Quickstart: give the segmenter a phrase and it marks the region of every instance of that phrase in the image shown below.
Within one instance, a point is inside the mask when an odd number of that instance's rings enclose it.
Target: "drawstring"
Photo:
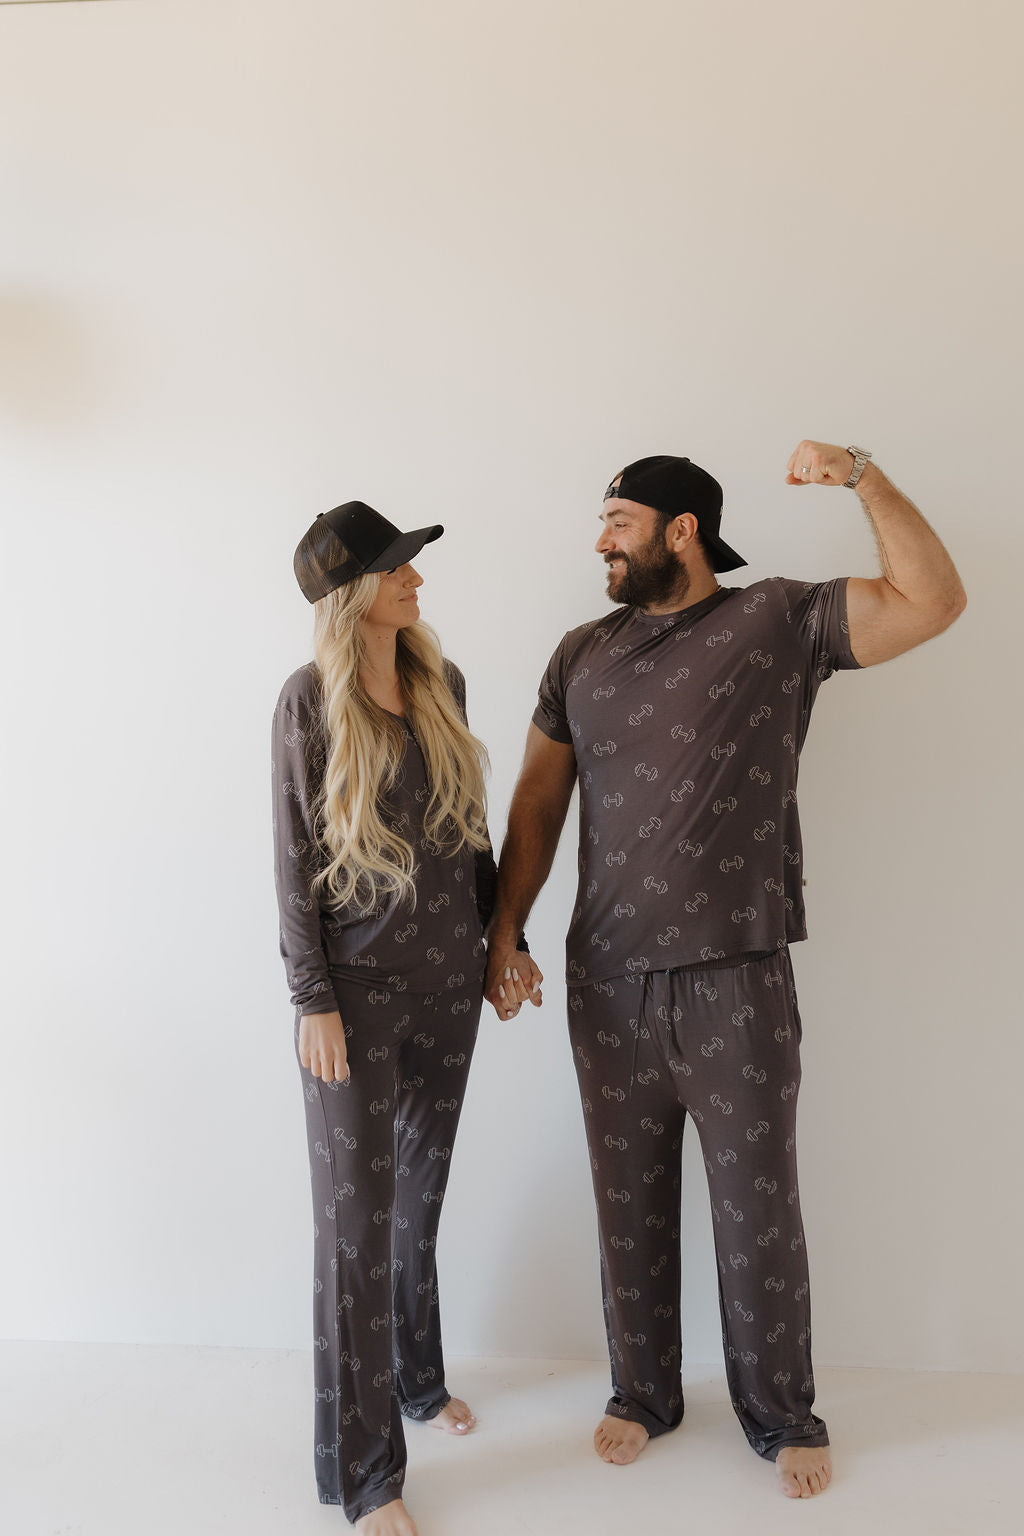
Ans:
[[[627,1097],[631,1100],[632,1088],[635,1076],[638,1057],[641,1024],[645,1021],[646,1010],[649,993],[649,973],[645,971],[641,975],[641,991],[637,1018],[631,1021],[633,1028],[633,1044],[629,1088]]]

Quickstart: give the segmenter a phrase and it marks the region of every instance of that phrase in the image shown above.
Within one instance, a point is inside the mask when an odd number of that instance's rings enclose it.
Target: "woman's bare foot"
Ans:
[[[476,1418],[464,1400],[453,1397],[437,1415],[425,1422],[450,1434],[462,1436],[469,1433],[476,1424]]]
[[[648,1441],[648,1433],[640,1424],[606,1415],[599,1424],[594,1434],[594,1448],[604,1461],[624,1466],[634,1461]]]
[[[357,1520],[353,1528],[363,1536],[417,1536],[417,1529],[401,1499],[390,1502]]]
[[[833,1474],[829,1447],[801,1447],[789,1445],[782,1448],[779,1452],[775,1463],[783,1493],[789,1498],[810,1498],[825,1490]]]

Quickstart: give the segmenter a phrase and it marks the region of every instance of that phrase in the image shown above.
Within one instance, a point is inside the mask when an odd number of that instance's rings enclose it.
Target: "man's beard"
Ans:
[[[630,556],[618,555],[614,558],[623,559],[625,570],[620,576],[609,572],[607,592],[610,599],[624,605],[645,607],[675,599],[682,606],[690,586],[689,570],[666,548],[663,532],[657,531],[647,544]]]

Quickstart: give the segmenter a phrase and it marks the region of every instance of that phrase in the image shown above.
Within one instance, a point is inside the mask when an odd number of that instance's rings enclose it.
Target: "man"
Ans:
[[[515,941],[551,866],[574,784],[580,785],[580,882],[567,941],[569,1024],[593,1170],[613,1393],[593,1441],[603,1460],[623,1465],[681,1420],[679,1218],[681,1143],[687,1113],[697,1125],[711,1190],[727,1372],[733,1405],[753,1449],[776,1465],[785,1494],[805,1498],[823,1491],[832,1475],[827,1430],[814,1414],[807,1270],[794,1157],[800,1026],[787,945],[805,936],[796,786],[798,760],[817,689],[833,670],[877,665],[943,631],[966,605],[963,588],[949,556],[927,523],[863,450],[804,440],[788,461],[786,484],[855,487],[876,535],[883,575],[813,584],[773,578],[744,589],[719,586],[716,575],[745,563],[720,537],[722,488],[690,460],[658,455],[626,466],[606,492],[596,549],[608,566],[608,596],[622,607],[565,635],[545,672],[510,813],[490,934],[486,994],[503,1018],[540,997],[540,973]]]

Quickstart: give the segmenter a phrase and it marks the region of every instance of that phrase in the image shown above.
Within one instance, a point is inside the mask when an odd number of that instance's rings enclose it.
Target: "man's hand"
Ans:
[[[541,987],[543,976],[529,954],[515,949],[515,942],[490,939],[488,943],[488,959],[484,996],[493,1006],[500,1019],[507,1019],[517,1015],[523,1002],[529,1001],[538,1008],[542,1001]]]
[[[298,1051],[301,1064],[315,1077],[320,1077],[325,1083],[345,1081],[351,1076],[347,1061],[347,1047],[340,1012],[334,1011],[329,1013],[306,1014],[300,1020]]]
[[[817,484],[842,486],[852,473],[854,466],[854,457],[844,447],[803,439],[790,457],[787,464],[786,484],[794,485]]]

